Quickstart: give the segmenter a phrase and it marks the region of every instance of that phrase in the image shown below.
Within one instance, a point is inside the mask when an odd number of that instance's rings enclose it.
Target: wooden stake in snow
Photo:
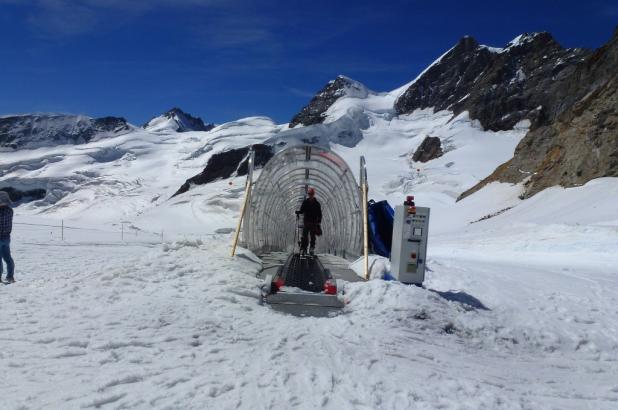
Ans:
[[[232,245],[231,256],[235,256],[235,253],[242,223],[244,217],[246,206],[249,200],[251,191],[252,183],[253,166],[254,162],[255,154],[252,148],[249,153],[248,162],[248,170],[243,202]]]
[[[360,173],[362,196],[363,205],[362,206],[363,210],[363,214],[364,258],[364,268],[365,280],[369,280],[368,257],[368,190],[367,177],[366,162],[364,156],[361,156],[360,161]]]

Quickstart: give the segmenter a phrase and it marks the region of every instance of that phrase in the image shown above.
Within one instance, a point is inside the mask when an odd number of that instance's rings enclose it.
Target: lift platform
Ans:
[[[262,291],[263,302],[273,305],[296,305],[335,308],[343,308],[345,304],[343,290],[343,281],[334,277],[329,269],[326,269],[320,260],[319,256],[303,255],[296,253],[289,255],[284,264],[277,267],[276,272],[266,273]]]

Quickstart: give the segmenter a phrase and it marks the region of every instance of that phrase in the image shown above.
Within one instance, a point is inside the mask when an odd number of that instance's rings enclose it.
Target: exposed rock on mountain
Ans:
[[[29,115],[5,116],[0,117],[0,147],[9,147],[14,149],[23,148],[33,148],[64,144],[81,144],[96,139],[123,134],[133,129],[124,118],[112,117],[93,118],[82,116],[55,114],[31,114]]]
[[[209,131],[215,127],[214,123],[205,124],[201,118],[192,116],[184,112],[178,108],[172,108],[172,109],[163,114],[148,121],[143,127],[145,129],[156,132],[169,131],[177,132],[198,131]]]
[[[422,162],[424,163],[433,159],[441,157],[443,154],[440,138],[436,137],[427,136],[422,142],[415,152],[412,157],[413,161]]]
[[[287,146],[299,144],[308,144],[326,147],[333,143],[348,147],[353,147],[363,139],[362,130],[369,127],[369,122],[366,116],[360,111],[350,110],[346,115],[328,124],[316,124],[304,127],[289,129],[274,133],[272,137],[265,140],[263,144],[256,144],[252,145],[255,151],[255,166],[258,168],[266,164],[274,154],[275,150]],[[215,154],[210,158],[203,172],[187,180],[173,196],[186,192],[192,184],[199,185],[234,176],[247,175],[247,156],[250,146],[240,148],[233,149]],[[202,148],[199,153],[205,153]]]
[[[292,128],[300,124],[305,126],[322,123],[324,121],[326,112],[335,101],[343,96],[349,96],[363,98],[367,97],[369,91],[364,85],[347,77],[339,75],[336,79],[331,81],[313,97],[309,104],[302,109],[289,123],[289,127]]]
[[[437,110],[450,109],[456,114],[468,110],[472,119],[478,119],[485,128],[496,131],[511,129],[518,122],[524,119],[530,120],[532,128],[551,123],[557,116],[581,97],[571,94],[572,85],[568,79],[585,58],[590,55],[590,51],[582,49],[564,49],[547,32],[519,35],[503,49],[496,49],[481,45],[471,37],[464,37],[401,95],[394,105],[398,114],[409,113],[419,108],[433,107]]]
[[[9,186],[0,187],[0,191],[6,192],[9,196],[12,202],[16,203],[21,202],[28,202],[36,200],[43,199],[46,195],[46,189],[34,189],[23,191],[17,189]]]
[[[564,95],[564,109],[553,123],[539,127],[529,132],[518,145],[513,158],[499,167],[488,177],[472,188],[461,195],[460,199],[478,190],[490,182],[497,181],[515,183],[527,179],[522,197],[529,197],[550,186],[559,185],[566,187],[581,185],[592,179],[607,176],[618,176],[618,27],[610,42],[597,50],[583,61],[562,80],[564,87],[559,90],[560,95]],[[540,88],[539,94],[543,94],[545,90]],[[575,97],[579,98],[571,103]]]
[[[192,185],[200,185],[212,182],[219,179],[224,179],[233,176],[243,176],[248,174],[248,155],[250,147],[244,147],[223,152],[212,155],[203,171],[199,174],[187,180],[172,197],[188,191]],[[274,150],[271,146],[262,144],[256,144],[252,146],[255,152],[255,168],[263,167],[274,154]]]

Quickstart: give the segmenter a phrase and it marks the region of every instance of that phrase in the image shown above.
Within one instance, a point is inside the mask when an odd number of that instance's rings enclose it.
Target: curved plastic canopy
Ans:
[[[280,151],[266,164],[252,189],[243,229],[243,242],[247,248],[257,253],[276,251],[292,252],[295,245],[298,252],[297,222],[295,212],[299,209],[309,187],[315,188],[316,196],[322,207],[322,236],[317,239],[316,252],[334,254],[349,258],[358,257],[361,253],[362,229],[362,216],[359,187],[350,169],[343,159],[331,151],[314,146],[293,146]]]

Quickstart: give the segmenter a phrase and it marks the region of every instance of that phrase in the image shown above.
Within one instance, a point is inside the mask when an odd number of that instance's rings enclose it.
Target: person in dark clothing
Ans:
[[[310,234],[310,254],[313,255],[314,253],[316,239],[316,235],[320,236],[322,233],[320,224],[322,219],[321,205],[320,204],[315,197],[315,192],[314,188],[309,188],[307,191],[308,198],[305,199],[302,204],[300,210],[296,211],[296,215],[303,214],[303,227],[301,241],[301,253],[307,253],[308,237]]]
[[[11,202],[10,198],[6,192],[0,190],[0,278],[1,278],[3,267],[2,262],[3,258],[7,266],[7,271],[6,281],[10,283],[14,282],[14,262],[11,256],[10,249],[10,236],[12,229],[13,211],[10,206]]]

